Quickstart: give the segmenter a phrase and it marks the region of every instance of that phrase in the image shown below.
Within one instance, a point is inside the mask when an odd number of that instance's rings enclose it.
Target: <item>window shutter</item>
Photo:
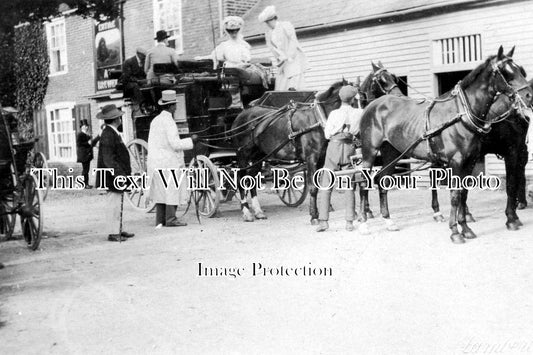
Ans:
[[[42,152],[48,160],[50,155],[49,152],[48,131],[46,110],[42,109],[43,110],[36,110],[33,112],[34,132],[35,136],[38,140],[35,146],[37,151]]]

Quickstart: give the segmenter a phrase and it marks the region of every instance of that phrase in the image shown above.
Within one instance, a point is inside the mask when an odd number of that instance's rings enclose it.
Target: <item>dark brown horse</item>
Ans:
[[[522,224],[516,212],[517,208],[522,209],[527,206],[527,202],[525,188],[526,184],[525,169],[528,159],[528,153],[526,143],[526,138],[530,122],[528,118],[523,116],[514,109],[509,110],[509,98],[506,96],[501,96],[492,106],[487,117],[492,120],[502,121],[492,125],[491,131],[481,139],[481,156],[491,153],[496,154],[504,158],[506,173],[506,184],[507,202],[505,212],[507,218],[506,225],[509,230],[517,230]],[[432,205],[435,215],[440,214],[437,194],[437,190],[432,190]],[[466,207],[467,219],[469,222],[474,220],[469,211],[468,207]],[[529,80],[529,85],[533,90],[533,80]]]
[[[335,83],[327,90],[316,95],[316,105],[298,104],[292,108],[288,106],[280,109],[274,109],[269,107],[255,106],[245,110],[237,116],[232,126],[235,135],[233,143],[237,153],[238,166],[240,169],[238,179],[240,183],[245,176],[256,176],[261,170],[262,162],[266,160],[289,161],[299,161],[306,162],[307,176],[312,177],[317,169],[321,167],[323,163],[327,142],[324,135],[323,128],[326,118],[332,110],[340,107],[340,99],[338,93],[341,87],[350,83],[344,80]],[[257,198],[257,192],[255,188],[250,189],[252,208],[247,203],[245,188],[239,183],[239,190],[244,221],[251,221],[266,218]],[[316,199],[318,189],[309,177],[308,182],[310,194],[309,213],[313,224],[318,223],[318,213]],[[294,137],[289,141],[288,136]]]
[[[512,60],[513,49],[505,56],[501,46],[497,55],[489,58],[474,70],[450,92],[429,103],[422,104],[405,97],[386,95],[372,102],[365,111],[361,119],[361,132],[363,156],[363,168],[371,169],[378,153],[382,153],[383,167],[380,176],[391,175],[398,159],[404,156],[408,156],[441,164],[452,169],[452,173],[461,179],[470,174],[481,151],[481,135],[489,132],[492,123],[486,116],[498,93],[508,96],[515,104],[524,103],[529,105],[532,95],[532,91],[519,68]],[[449,225],[452,232],[451,238],[454,243],[464,243],[464,238],[476,238],[474,232],[468,227],[465,217],[467,190],[451,190],[451,208]],[[387,199],[387,191],[380,186],[380,205],[382,215],[391,229],[397,229],[390,218]],[[361,189],[361,211],[368,201],[368,189]],[[362,233],[368,232],[365,213],[361,213],[362,223],[360,229]],[[457,224],[461,224],[462,232],[458,230]]]

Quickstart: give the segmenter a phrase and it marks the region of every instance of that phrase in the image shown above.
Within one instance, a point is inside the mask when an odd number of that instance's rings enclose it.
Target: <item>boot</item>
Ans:
[[[316,230],[317,232],[321,232],[326,231],[329,227],[328,221],[322,220],[320,220],[319,223],[319,225]]]

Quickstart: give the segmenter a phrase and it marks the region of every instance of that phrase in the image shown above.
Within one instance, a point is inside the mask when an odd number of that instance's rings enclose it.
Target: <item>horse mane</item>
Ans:
[[[369,90],[371,85],[372,77],[373,72],[370,73],[370,74],[366,76],[366,77],[360,86],[360,91],[365,93]]]
[[[334,91],[345,85],[346,81],[342,80],[339,81],[334,83],[326,90],[317,94],[316,96],[317,100],[322,101],[323,101],[327,98],[331,97]]]
[[[497,56],[493,55],[489,57],[488,57],[485,62],[477,67],[468,74],[467,75],[461,82],[461,86],[463,89],[467,87],[476,81],[476,80],[481,73],[485,71],[486,68],[490,65],[492,60]]]

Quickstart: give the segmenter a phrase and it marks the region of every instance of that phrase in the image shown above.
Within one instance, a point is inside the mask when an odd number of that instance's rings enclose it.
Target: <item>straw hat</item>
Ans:
[[[237,30],[241,29],[244,24],[244,20],[240,17],[236,16],[227,16],[223,21],[223,25],[226,30]]]
[[[176,91],[172,90],[163,90],[162,93],[161,99],[157,102],[160,106],[174,104],[177,102],[177,96]]]

